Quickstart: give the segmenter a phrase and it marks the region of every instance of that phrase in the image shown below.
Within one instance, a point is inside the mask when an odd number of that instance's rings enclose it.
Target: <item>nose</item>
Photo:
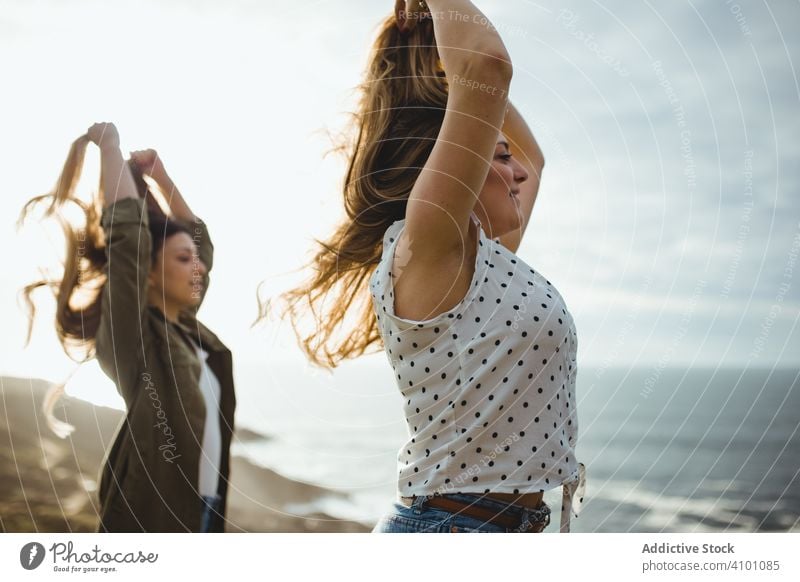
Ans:
[[[198,259],[198,268],[199,272],[203,275],[207,274],[207,268],[204,262],[203,261]]]
[[[528,180],[529,174],[525,167],[520,163],[514,159],[515,163],[514,180],[519,183],[522,183]]]

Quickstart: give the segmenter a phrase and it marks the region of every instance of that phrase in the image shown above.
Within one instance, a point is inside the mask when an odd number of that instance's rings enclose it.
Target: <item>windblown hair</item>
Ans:
[[[344,148],[350,160],[343,187],[345,219],[326,241],[317,241],[320,247],[311,261],[314,273],[306,283],[282,295],[285,305],[283,316],[289,316],[300,345],[312,363],[332,369],[343,361],[379,349],[383,345],[369,298],[368,280],[380,259],[384,233],[393,222],[404,218],[410,192],[435,143],[443,121],[447,101],[448,87],[436,47],[432,19],[421,19],[411,32],[400,33],[392,15],[381,26],[373,47],[360,93],[361,97],[352,128],[354,137]],[[310,313],[314,327],[309,331],[301,331],[301,320]],[[262,303],[261,316],[267,311]]]
[[[72,359],[79,362],[91,358],[93,354],[93,342],[99,322],[100,310],[100,295],[105,279],[103,268],[106,262],[104,237],[100,224],[100,212],[99,197],[88,203],[75,196],[74,192],[80,179],[87,146],[90,142],[85,134],[73,142],[59,178],[53,191],[33,198],[25,204],[18,220],[20,226],[38,206],[47,205],[42,218],[55,218],[63,229],[66,245],[63,274],[60,279],[44,279],[30,283],[21,292],[28,309],[29,321],[28,336],[26,342],[30,340],[36,310],[32,295],[39,287],[47,287],[54,291],[56,302],[56,332],[66,354]],[[61,212],[69,205],[76,205],[85,215],[85,224],[77,229]],[[78,308],[72,300],[82,294],[85,301]]]
[[[66,244],[63,274],[58,278],[45,278],[26,285],[21,294],[28,311],[29,323],[26,344],[30,342],[36,310],[33,294],[40,286],[53,290],[56,302],[55,326],[59,341],[68,357],[79,363],[89,360],[95,355],[95,339],[100,322],[102,293],[106,280],[104,269],[107,262],[104,233],[100,223],[102,208],[100,192],[88,203],[75,195],[75,189],[80,179],[89,139],[84,135],[73,142],[55,188],[49,193],[34,197],[25,204],[17,221],[20,226],[39,206],[46,206],[41,219],[52,217],[58,221],[64,233]],[[150,203],[148,216],[150,236],[153,242],[151,260],[154,261],[165,240],[177,232],[190,232],[187,227],[166,217],[163,213],[155,210],[156,205]],[[46,396],[43,406],[48,423],[56,433],[63,437],[69,434],[74,428],[52,416],[53,405],[64,392],[65,382],[52,388]],[[129,161],[129,167],[141,196],[152,196],[137,166]],[[72,204],[82,211],[84,220],[82,226],[75,225],[65,217],[64,212]]]
[[[59,178],[53,191],[33,198],[25,204],[18,220],[20,226],[39,205],[46,205],[42,218],[55,217],[65,234],[66,250],[63,275],[57,279],[42,279],[25,286],[22,293],[29,315],[28,342],[30,339],[35,312],[35,305],[31,294],[40,287],[48,287],[54,290],[56,301],[56,332],[65,352],[73,361],[82,362],[94,356],[94,339],[99,325],[102,290],[105,283],[104,268],[107,262],[104,233],[100,223],[102,211],[101,196],[96,196],[88,203],[75,195],[75,190],[80,178],[87,146],[90,142],[85,134],[73,142]],[[188,227],[177,221],[169,219],[157,208],[147,183],[136,165],[129,161],[128,165],[141,198],[148,196],[148,228],[152,242],[151,262],[154,262],[166,239],[179,232],[191,234]],[[77,227],[64,217],[63,210],[70,205],[75,205],[83,212],[84,224]]]

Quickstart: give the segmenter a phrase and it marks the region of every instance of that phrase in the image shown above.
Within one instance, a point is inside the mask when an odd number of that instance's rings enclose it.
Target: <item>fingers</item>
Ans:
[[[130,159],[143,171],[149,171],[156,165],[158,158],[156,151],[152,149],[147,149],[143,150],[130,151]]]
[[[118,144],[119,138],[117,130],[114,124],[110,122],[98,122],[89,127],[86,134],[89,140],[101,147],[106,145],[113,146]]]
[[[116,128],[112,122],[95,122],[89,129],[90,132],[100,132],[108,130],[115,130]]]

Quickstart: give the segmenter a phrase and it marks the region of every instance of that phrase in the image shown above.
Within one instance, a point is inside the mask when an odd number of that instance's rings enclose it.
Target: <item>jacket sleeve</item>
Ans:
[[[148,217],[143,207],[143,200],[136,198],[126,198],[104,208],[101,217],[101,225],[105,233],[107,261],[105,267],[106,281],[102,290],[100,322],[96,336],[96,355],[102,369],[117,385],[119,391],[126,401],[133,395],[133,389],[139,383],[135,377],[140,357],[143,352],[146,330],[144,325],[147,302],[147,277],[150,270],[151,254],[151,242],[148,225]]]

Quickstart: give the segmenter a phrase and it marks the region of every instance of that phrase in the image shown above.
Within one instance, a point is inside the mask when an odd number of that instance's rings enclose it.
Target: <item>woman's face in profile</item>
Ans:
[[[488,175],[478,199],[478,203],[475,210],[482,220],[486,219],[491,226],[492,236],[500,236],[519,228],[521,223],[520,201],[519,197],[520,185],[528,179],[528,172],[514,157],[507,140],[505,136],[501,133],[496,144],[493,158]]]
[[[197,253],[197,247],[189,234],[182,232],[178,232],[167,238],[164,242],[162,249],[158,252],[150,273],[149,282],[155,292],[160,295],[164,303],[174,305],[180,309],[197,305],[200,301],[202,293],[202,279],[207,270]]]

